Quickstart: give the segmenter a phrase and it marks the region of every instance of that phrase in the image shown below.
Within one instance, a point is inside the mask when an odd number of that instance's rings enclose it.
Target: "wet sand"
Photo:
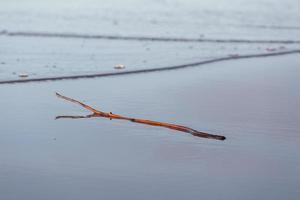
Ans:
[[[200,199],[298,199],[300,195],[299,145],[300,141],[300,93],[299,88],[300,80],[299,55],[287,55],[269,58],[260,58],[228,61],[178,70],[80,80],[0,85],[1,96],[0,109],[4,114],[0,116],[0,193],[2,199]],[[86,110],[58,99],[54,91],[72,97],[101,110],[129,116],[185,125],[202,131],[226,136],[227,140],[219,141],[196,138],[190,135],[172,130],[127,122],[97,118],[93,119],[55,120],[57,115],[82,115],[89,114]]]

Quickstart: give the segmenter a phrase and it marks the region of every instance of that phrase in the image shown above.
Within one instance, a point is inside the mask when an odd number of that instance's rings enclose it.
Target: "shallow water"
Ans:
[[[12,0],[2,0],[0,9],[1,29],[12,31],[54,31],[82,33],[96,33],[120,35],[176,36],[182,37],[244,38],[248,39],[252,38],[269,39],[299,39],[300,23],[300,16],[299,12],[300,4],[298,0],[287,0],[283,1],[277,0],[205,0],[201,1],[195,0],[156,0],[152,1],[140,0],[104,0],[100,1],[94,0],[78,0],[75,2],[55,0],[50,1],[28,0],[24,1]]]
[[[299,163],[300,125],[299,56],[291,55],[273,58],[247,59],[233,62],[229,61],[183,70],[83,80],[1,85],[0,109],[4,114],[0,116],[1,125],[0,130],[0,190],[1,198],[6,199],[146,199],[293,199],[299,199],[300,176]],[[202,139],[183,133],[167,129],[108,119],[55,120],[56,115],[84,115],[89,113],[78,106],[54,97],[55,91],[77,99],[102,110],[128,116],[181,124],[199,130],[225,135],[228,140],[220,141]]]
[[[124,71],[129,70],[165,67],[233,55],[258,54],[293,50],[300,49],[299,41],[300,27],[300,4],[298,0],[251,0],[216,0],[210,1],[160,0],[150,1],[140,0],[112,1],[78,0],[74,2],[54,0],[50,1],[28,0],[24,1],[10,0],[1,0],[0,6],[0,80],[18,80],[20,74],[27,74],[29,78],[35,78],[97,73],[114,72],[115,64],[124,64],[126,67]],[[157,41],[141,40],[131,41],[123,37],[180,39],[184,41]],[[101,38],[88,39],[89,35],[116,37],[116,40]],[[65,35],[72,34],[83,37],[53,37],[50,35]],[[30,33],[45,33],[47,37],[30,36]],[[13,35],[17,32],[23,32],[23,35]],[[291,43],[283,43],[279,41],[288,41]],[[203,42],[193,41],[199,39]],[[236,40],[241,42],[231,42]]]
[[[258,55],[263,54],[299,50],[300,44],[271,44],[225,43],[220,44],[208,42],[201,43],[193,42],[160,42],[138,41],[102,40],[90,40],[58,38],[47,38],[31,37],[27,38],[19,37],[0,37],[1,47],[2,52],[0,56],[0,81],[13,80],[23,80],[18,76],[24,73],[29,75],[27,79],[36,78],[79,75],[86,74],[109,73],[146,69],[161,68],[214,59],[222,57],[227,57],[254,54]],[[125,70],[117,70],[113,68],[117,64],[125,64]],[[267,51],[271,48],[277,49],[274,51]]]

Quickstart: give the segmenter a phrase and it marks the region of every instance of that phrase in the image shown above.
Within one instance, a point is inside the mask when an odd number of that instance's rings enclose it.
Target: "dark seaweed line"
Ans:
[[[142,41],[146,41],[169,42],[196,42],[219,43],[243,43],[276,44],[300,44],[300,40],[258,40],[236,39],[226,39],[192,38],[183,38],[169,37],[165,37],[131,36],[127,36],[105,35],[91,35],[87,34],[65,33],[60,33],[38,32],[11,32],[4,30],[0,32],[0,36],[21,37],[33,37],[56,38],[62,38],[85,39],[98,39],[115,40],[119,40]]]
[[[102,77],[113,76],[124,75],[133,74],[144,73],[162,71],[179,69],[198,66],[206,64],[219,62],[223,61],[234,60],[252,58],[266,57],[283,55],[300,53],[300,49],[298,50],[286,51],[282,52],[278,52],[262,54],[255,54],[241,55],[237,57],[228,56],[214,59],[196,62],[192,63],[188,63],[179,65],[165,67],[146,69],[133,70],[127,71],[118,72],[98,73],[92,74],[72,75],[68,76],[48,77],[38,78],[24,79],[10,80],[0,81],[0,84],[12,84],[19,83],[34,82],[49,81],[53,81],[71,79],[76,79],[91,78]]]

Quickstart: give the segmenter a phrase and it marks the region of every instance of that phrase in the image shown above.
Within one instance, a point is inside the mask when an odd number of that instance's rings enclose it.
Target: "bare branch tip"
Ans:
[[[57,92],[55,92],[55,95],[59,97],[63,96]]]

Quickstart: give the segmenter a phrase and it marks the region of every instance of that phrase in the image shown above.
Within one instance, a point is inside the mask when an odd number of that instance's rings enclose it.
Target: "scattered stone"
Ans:
[[[5,62],[1,62],[2,66],[3,65],[7,64]]]
[[[125,67],[126,66],[122,64],[118,64],[113,67],[116,69],[124,69]]]
[[[29,75],[25,73],[20,73],[18,76],[21,78],[27,78]]]
[[[276,51],[276,48],[266,48],[266,51],[272,52]]]

